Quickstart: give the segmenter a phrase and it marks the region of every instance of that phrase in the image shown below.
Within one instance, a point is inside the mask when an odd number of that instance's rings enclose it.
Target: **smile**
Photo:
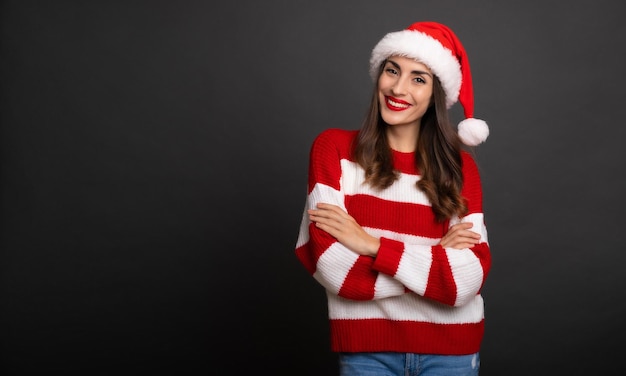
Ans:
[[[387,96],[386,95],[385,100],[386,105],[390,110],[395,111],[402,111],[410,107],[410,104],[404,101],[394,98]]]

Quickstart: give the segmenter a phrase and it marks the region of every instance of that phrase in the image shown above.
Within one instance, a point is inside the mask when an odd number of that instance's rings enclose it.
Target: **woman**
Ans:
[[[477,164],[461,144],[475,146],[488,137],[487,124],[473,117],[473,92],[468,60],[463,47],[450,29],[436,22],[416,22],[404,30],[387,34],[373,49],[370,61],[370,73],[375,83],[368,116],[360,130],[327,129],[316,138],[311,147],[307,203],[296,247],[296,255],[315,279],[326,289],[331,337],[331,349],[339,353],[341,375],[477,375],[479,370],[479,351],[484,331],[484,304],[480,292],[490,268],[491,259],[482,209],[482,190]],[[463,107],[466,119],[459,124],[458,133],[450,125],[448,110],[458,100]]]

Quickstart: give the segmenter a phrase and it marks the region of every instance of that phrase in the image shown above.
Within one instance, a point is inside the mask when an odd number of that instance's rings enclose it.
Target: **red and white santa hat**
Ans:
[[[439,79],[446,94],[446,104],[449,109],[458,100],[463,107],[465,119],[458,124],[458,134],[465,145],[475,146],[485,141],[489,134],[489,129],[485,121],[473,118],[474,102],[472,80],[468,58],[464,48],[454,33],[446,26],[436,22],[416,22],[403,30],[390,33],[384,36],[374,48],[370,60],[370,74],[373,80],[376,81],[380,65],[384,60],[393,55],[402,56],[414,59],[428,66]]]

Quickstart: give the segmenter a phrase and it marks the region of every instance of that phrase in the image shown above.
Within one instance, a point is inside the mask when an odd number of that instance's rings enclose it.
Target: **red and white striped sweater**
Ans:
[[[316,138],[311,147],[307,201],[295,250],[297,257],[315,279],[326,289],[332,350],[338,352],[377,352],[381,351],[438,354],[469,354],[479,351],[484,331],[484,304],[480,291],[490,268],[491,259],[482,209],[482,191],[478,168],[468,152],[462,152],[464,182],[462,194],[467,200],[469,214],[461,219],[455,218],[445,223],[436,223],[428,198],[414,185],[420,177],[414,163],[414,153],[393,152],[394,166],[401,174],[399,179],[387,189],[376,191],[364,182],[364,171],[351,157],[351,144],[359,131],[352,130],[327,129]],[[361,256],[351,251],[309,221],[306,209],[315,207],[320,201],[343,207],[370,234],[380,238],[381,244],[376,258]],[[472,230],[481,234],[481,242],[470,249],[445,249],[438,244],[449,226],[460,221],[473,223]]]

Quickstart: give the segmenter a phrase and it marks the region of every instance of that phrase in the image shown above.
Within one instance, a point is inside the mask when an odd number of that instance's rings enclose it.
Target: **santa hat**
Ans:
[[[390,33],[383,37],[373,50],[370,60],[370,75],[375,82],[378,77],[380,64],[386,59],[393,55],[403,56],[414,59],[428,66],[439,79],[446,94],[446,104],[448,109],[459,100],[463,108],[465,117],[458,125],[458,134],[465,145],[475,146],[486,140],[489,134],[489,129],[485,121],[473,118],[474,102],[472,82],[468,57],[461,43],[452,31],[444,25],[434,22],[416,22],[404,30]]]

